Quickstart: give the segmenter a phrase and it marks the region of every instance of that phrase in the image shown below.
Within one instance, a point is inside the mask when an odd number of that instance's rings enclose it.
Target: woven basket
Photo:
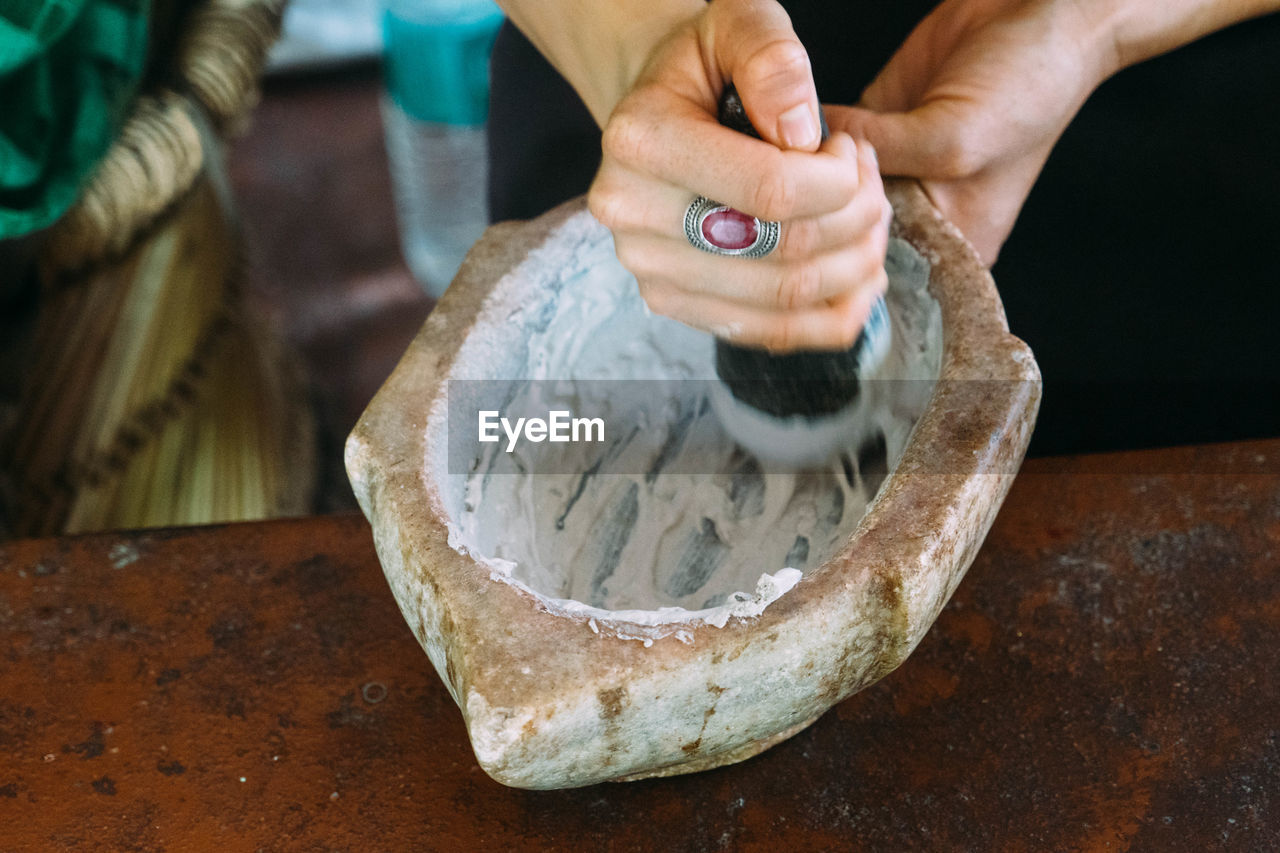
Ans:
[[[243,251],[231,211],[220,138],[240,127],[257,99],[257,82],[267,49],[277,35],[283,0],[203,0],[197,3],[158,4],[152,23],[152,46],[177,45],[158,57],[124,127],[74,207],[44,236],[39,251],[40,305],[24,366],[22,390],[0,444],[9,532],[24,537],[114,528],[204,523],[305,513],[315,481],[314,431],[301,374],[245,300]]]

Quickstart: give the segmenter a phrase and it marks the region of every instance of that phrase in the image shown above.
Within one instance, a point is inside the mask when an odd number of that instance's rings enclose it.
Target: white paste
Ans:
[[[471,473],[448,473],[445,418],[433,412],[427,471],[443,492],[451,546],[489,567],[493,579],[532,592],[552,612],[583,619],[592,629],[646,642],[674,633],[687,643],[690,621],[722,626],[730,619],[755,616],[841,548],[875,496],[853,463],[800,473],[760,473],[752,458],[727,436],[705,399],[706,383],[672,383],[673,397],[652,400],[645,411],[629,411],[623,420],[643,425],[629,442],[615,432],[603,443],[537,445],[538,454],[563,453],[561,473],[519,474],[521,447],[509,455],[496,444],[486,444]],[[601,387],[576,380],[714,380],[712,338],[646,310],[631,276],[617,264],[609,234],[584,213],[563,225],[555,239],[498,283],[457,357],[451,378],[557,380],[523,387],[541,405],[578,412]],[[940,311],[926,290],[930,265],[905,241],[891,241],[889,303],[894,343],[877,376],[918,381],[865,384],[858,416],[864,421],[859,438],[883,433],[891,471],[929,397],[938,372],[941,347]],[[630,461],[612,470],[649,471],[668,437],[679,442],[660,473],[581,475],[606,452]],[[701,544],[705,559],[689,559]],[[700,398],[680,398],[683,388]]]

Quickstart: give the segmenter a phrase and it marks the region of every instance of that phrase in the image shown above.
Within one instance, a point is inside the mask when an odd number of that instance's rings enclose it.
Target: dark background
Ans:
[[[1031,453],[1040,455],[1270,436],[1280,432],[1280,352],[1275,331],[1280,312],[1280,66],[1280,15],[1236,26],[1116,75],[1097,91],[1059,141],[993,271],[1013,330],[1032,346],[1045,378],[1045,394]],[[516,30],[507,25],[498,38],[493,63],[491,211],[494,219],[528,218],[586,190],[599,161],[599,134],[576,96]],[[786,2],[797,31],[811,52],[818,90],[825,101],[852,102],[932,3],[850,4]]]

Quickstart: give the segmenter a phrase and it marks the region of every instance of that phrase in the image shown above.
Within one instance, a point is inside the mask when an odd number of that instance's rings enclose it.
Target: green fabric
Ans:
[[[146,62],[149,0],[0,0],[0,239],[18,236],[46,227],[64,213],[74,201],[83,182],[117,134]]]

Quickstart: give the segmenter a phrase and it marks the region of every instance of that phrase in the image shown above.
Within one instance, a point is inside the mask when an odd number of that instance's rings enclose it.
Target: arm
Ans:
[[[499,0],[499,4],[510,19],[576,90],[599,125],[603,127],[617,102],[632,88],[641,71],[659,44],[675,29],[699,16],[704,10],[706,0],[614,0],[610,2],[593,2],[589,0]]]
[[[946,0],[920,24],[864,93],[858,107],[833,107],[827,112],[833,125],[876,145],[885,173],[917,177],[937,207],[966,234],[987,264],[993,263],[1054,144],[1093,90],[1112,73],[1231,24],[1280,7],[1280,0]]]
[[[1091,17],[1102,22],[1102,29],[1109,33],[1115,49],[1113,72],[1171,50],[1230,25],[1280,9],[1279,0],[1164,0],[1160,3],[1149,0],[1094,0],[1086,12]]]

